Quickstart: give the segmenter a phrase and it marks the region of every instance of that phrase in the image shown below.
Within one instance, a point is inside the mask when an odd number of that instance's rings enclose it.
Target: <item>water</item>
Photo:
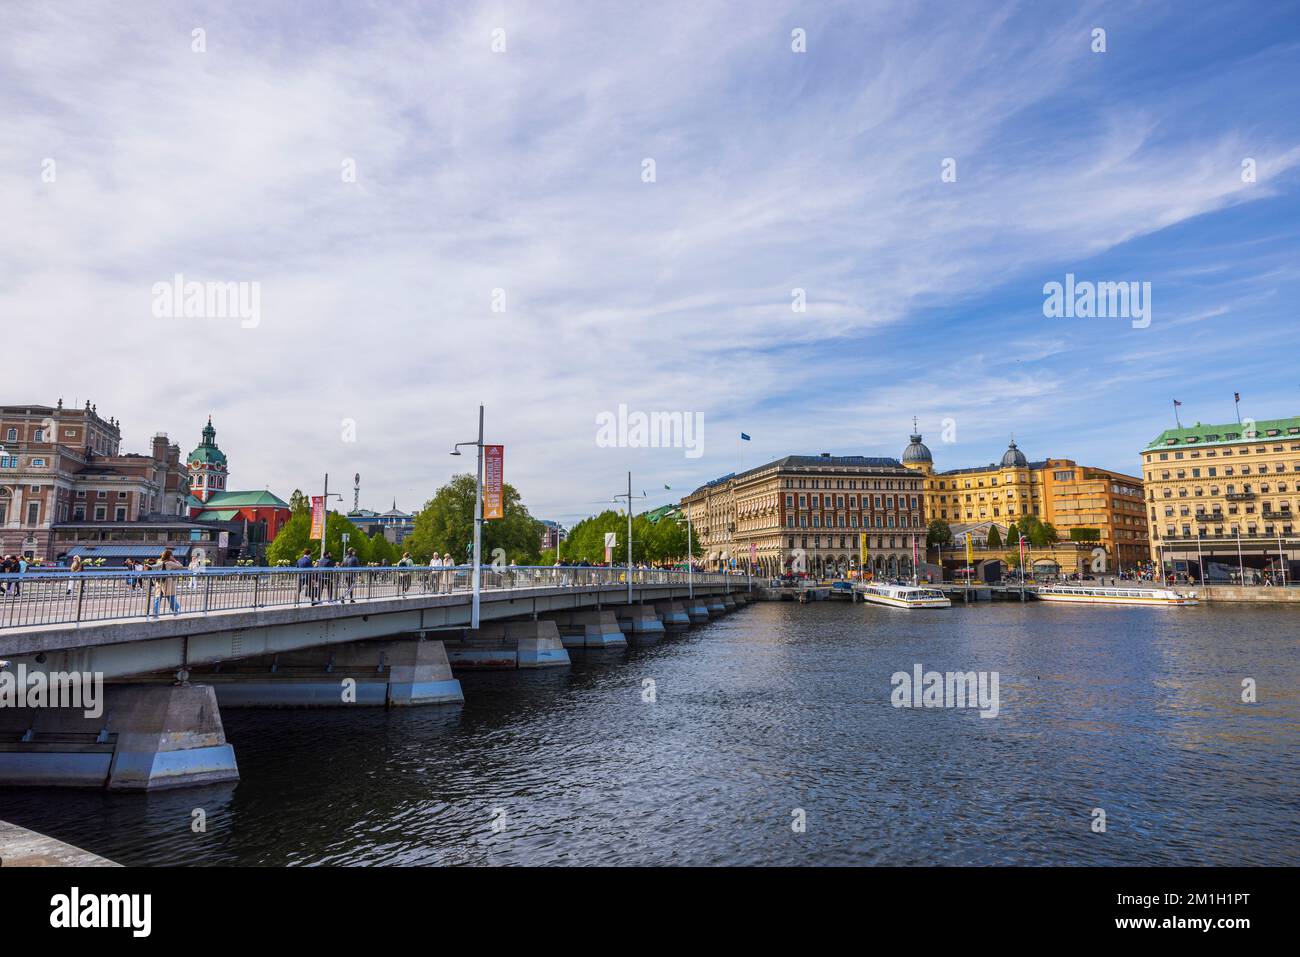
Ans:
[[[239,784],[141,795],[0,789],[0,816],[126,863],[278,865],[339,864],[1300,864],[1300,671],[1294,611],[1279,607],[1119,608],[1007,603],[922,612],[825,602],[757,604],[687,633],[614,651],[572,651],[572,668],[527,672],[461,674],[465,707],[338,711],[227,710],[223,716],[243,774]],[[894,709],[889,676],[919,662],[928,670],[998,671],[1001,714],[986,720],[976,710]],[[1244,677],[1258,682],[1259,704],[1240,702]],[[1090,831],[1094,807],[1106,810],[1106,834]],[[190,829],[194,808],[207,812],[206,834]],[[643,679],[653,679],[656,702],[643,702]],[[807,816],[804,834],[791,829],[796,808]]]

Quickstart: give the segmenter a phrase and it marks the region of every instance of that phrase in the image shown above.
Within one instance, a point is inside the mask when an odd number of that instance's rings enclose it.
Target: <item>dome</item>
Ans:
[[[910,437],[910,443],[905,449],[902,455],[902,463],[907,464],[914,464],[918,463],[929,464],[933,462],[931,451],[922,442],[922,435],[914,432]]]
[[[1028,467],[1028,461],[1025,455],[1018,448],[1013,438],[1002,458],[1001,463],[1001,467]]]

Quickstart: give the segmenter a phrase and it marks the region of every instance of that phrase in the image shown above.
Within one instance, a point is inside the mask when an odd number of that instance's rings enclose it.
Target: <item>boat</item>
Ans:
[[[854,591],[863,601],[901,608],[946,608],[951,606],[951,600],[939,589],[908,585],[895,585],[883,583],[859,583],[854,585]]]
[[[1181,606],[1198,604],[1197,593],[1193,591],[1182,593],[1170,588],[1158,587],[1112,587],[1060,584],[1041,585],[1036,591],[1038,599],[1043,601],[1094,604],[1155,605]]]

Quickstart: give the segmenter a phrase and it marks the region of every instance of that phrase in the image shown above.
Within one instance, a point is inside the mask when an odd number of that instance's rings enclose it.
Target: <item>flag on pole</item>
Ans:
[[[740,439],[744,441],[751,441],[751,437],[747,434],[741,431],[740,435]]]
[[[1175,399],[1174,398],[1173,403],[1175,407],[1180,407],[1182,404],[1179,400]]]
[[[665,490],[671,490],[670,486],[666,484],[663,486]]]

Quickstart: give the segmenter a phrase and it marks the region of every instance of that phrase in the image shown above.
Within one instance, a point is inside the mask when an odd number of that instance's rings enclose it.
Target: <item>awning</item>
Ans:
[[[83,558],[158,558],[167,547],[171,548],[174,556],[186,555],[192,547],[188,544],[169,546],[145,543],[132,545],[109,544],[105,545],[75,545],[65,553],[69,558],[79,556]]]

